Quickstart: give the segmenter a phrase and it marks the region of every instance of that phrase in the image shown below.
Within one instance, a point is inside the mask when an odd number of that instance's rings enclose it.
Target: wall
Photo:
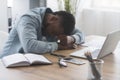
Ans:
[[[14,25],[14,24],[18,19],[19,17],[25,13],[30,9],[41,6],[45,6],[44,2],[45,3],[47,2],[44,0],[45,1],[41,0],[13,0],[12,14],[13,23],[12,21],[13,25]]]
[[[46,6],[46,0],[30,0],[29,5],[30,9],[38,7],[41,7]]]
[[[12,23],[14,24],[18,18],[29,10],[29,0],[13,0],[12,14],[12,18],[13,22]]]
[[[39,0],[30,0],[29,6],[30,4],[30,9],[38,7],[40,2]]]
[[[0,0],[0,30],[7,32],[8,32],[8,28],[7,15],[7,0]]]
[[[13,0],[13,3],[11,5],[12,9],[11,10],[7,8],[7,0],[0,0],[0,30],[7,32],[8,32],[8,18],[10,18],[12,14],[12,24],[14,24],[19,17],[23,14],[27,12],[30,8],[31,4],[30,6],[30,0]],[[41,4],[42,3],[38,2],[39,6],[40,5],[43,6],[45,5],[43,4],[44,3],[47,1],[44,0],[44,1],[40,0],[40,1],[41,1],[44,2]],[[37,3],[35,3],[36,1],[36,0],[33,0],[34,2],[31,2],[35,5],[32,6],[38,6],[36,5]],[[37,1],[39,1],[39,0],[37,0]]]

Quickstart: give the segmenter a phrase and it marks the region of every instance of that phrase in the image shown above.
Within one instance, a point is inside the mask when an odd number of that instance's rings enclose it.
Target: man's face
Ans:
[[[60,22],[61,18],[59,16],[53,15],[52,15],[50,20],[48,20],[48,24],[46,30],[48,34],[52,36],[56,36],[64,34],[64,30],[62,26],[61,27]]]

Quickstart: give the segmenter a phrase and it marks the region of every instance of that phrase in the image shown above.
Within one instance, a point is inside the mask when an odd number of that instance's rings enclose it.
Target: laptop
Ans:
[[[102,45],[98,46],[94,46],[94,48],[92,44],[92,46],[89,45],[88,47],[84,48],[81,50],[79,50],[70,54],[70,56],[78,57],[82,58],[86,58],[84,54],[85,52],[89,51],[93,54],[91,54],[93,59],[100,59],[112,53],[115,49],[117,45],[120,40],[120,30],[116,30],[118,31],[114,31],[108,34],[104,41],[103,40],[100,44]],[[91,42],[94,44],[98,44],[99,42],[100,41],[96,42],[98,41],[93,41],[96,43]]]

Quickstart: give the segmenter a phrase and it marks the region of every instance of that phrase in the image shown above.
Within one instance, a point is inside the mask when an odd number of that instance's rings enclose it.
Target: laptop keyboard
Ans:
[[[100,49],[95,49],[91,51],[91,54],[93,59],[97,59],[98,55],[99,55]],[[85,57],[84,53],[81,55]]]
[[[93,51],[92,54],[91,54],[93,59],[97,58],[100,52],[100,49],[97,49]]]
[[[86,58],[84,54],[85,52],[90,51],[92,54],[93,59],[96,59],[100,51],[101,50],[93,47],[88,47],[83,49],[70,54],[72,56],[81,57]]]

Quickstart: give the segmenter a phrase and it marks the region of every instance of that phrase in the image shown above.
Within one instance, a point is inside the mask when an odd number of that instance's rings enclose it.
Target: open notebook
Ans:
[[[93,59],[99,59],[104,57],[113,52],[117,45],[120,39],[120,30],[116,30],[118,31],[114,31],[108,34],[106,38],[107,39],[100,40],[102,41],[98,40],[94,40],[87,43],[85,43],[85,45],[89,46],[81,50],[74,52],[70,54],[72,56],[84,58],[86,58],[84,55],[85,52],[90,51],[92,54]]]
[[[11,54],[13,55],[6,56],[2,58],[2,61],[6,68],[7,67],[11,67],[24,66],[29,66],[35,64],[49,64],[53,63],[50,61],[42,55],[40,55],[29,53],[23,54],[17,53],[15,54]]]

